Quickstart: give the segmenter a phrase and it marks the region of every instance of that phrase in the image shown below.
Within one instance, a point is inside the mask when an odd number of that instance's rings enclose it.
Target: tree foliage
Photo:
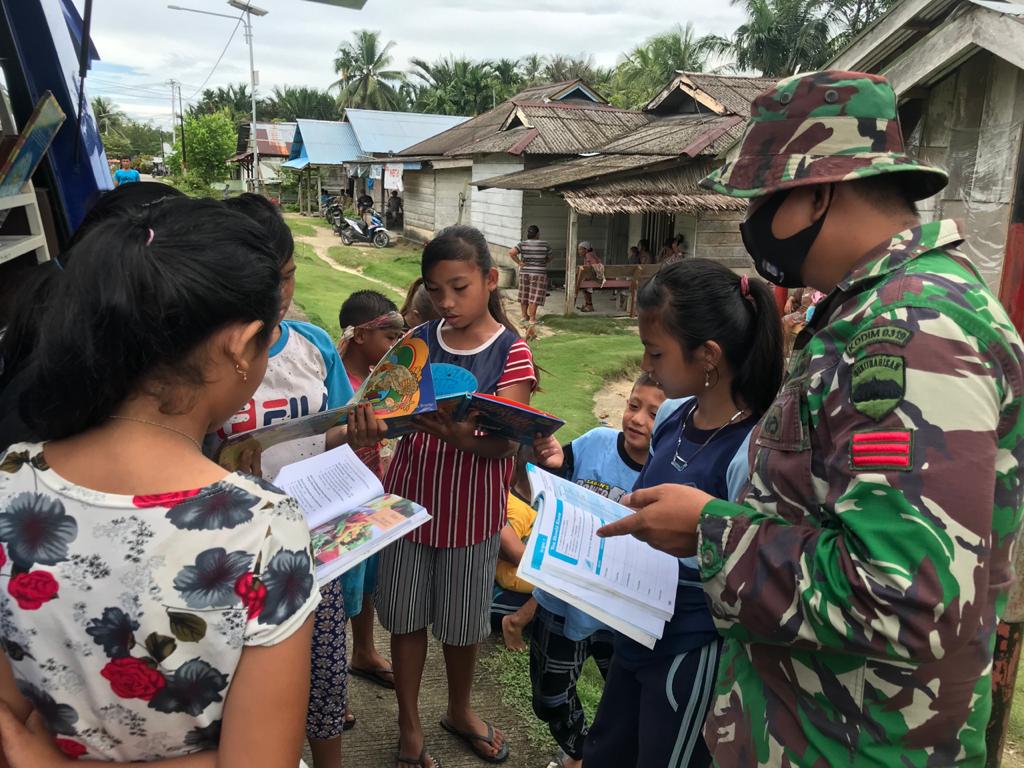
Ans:
[[[343,108],[357,108],[383,110],[401,110],[405,106],[400,90],[405,78],[404,72],[392,68],[393,62],[391,51],[395,44],[393,40],[382,45],[380,32],[368,30],[354,31],[352,41],[339,45],[333,67],[338,78],[331,87],[338,90],[338,104]]]
[[[231,171],[226,161],[235,151],[237,139],[236,126],[228,109],[210,114],[188,115],[185,119],[185,147],[187,167],[183,170],[180,139],[175,143],[174,150],[169,159],[169,166],[174,174],[184,180],[187,186],[197,188],[208,188],[211,183],[226,179]]]
[[[326,91],[304,86],[286,86],[274,88],[272,94],[263,104],[257,115],[262,120],[294,121],[298,118],[329,120],[340,120],[340,110],[336,99]]]
[[[195,105],[188,107],[187,111],[190,116],[208,115],[227,111],[232,122],[236,124],[250,120],[252,112],[251,93],[247,84],[239,83],[221,87],[204,89],[199,100]]]
[[[673,79],[677,71],[704,71],[713,55],[728,49],[728,41],[718,36],[698,36],[692,23],[687,23],[685,27],[681,25],[670,31],[650,37],[627,54],[617,68],[611,99],[619,106],[630,108],[640,108]]]

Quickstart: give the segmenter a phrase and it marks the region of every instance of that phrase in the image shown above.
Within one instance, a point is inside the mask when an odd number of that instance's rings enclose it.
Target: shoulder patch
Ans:
[[[850,468],[855,471],[878,471],[882,470],[910,472],[913,468],[913,431],[906,429],[872,430],[855,433],[851,439],[850,452]]]
[[[905,394],[905,366],[903,357],[892,355],[872,355],[855,362],[852,369],[851,384],[851,400],[856,410],[878,422],[893,411],[903,401]]]
[[[913,331],[894,325],[884,325],[869,328],[855,335],[846,346],[846,353],[853,357],[862,349],[873,344],[893,344],[901,347],[905,346],[913,335]]]

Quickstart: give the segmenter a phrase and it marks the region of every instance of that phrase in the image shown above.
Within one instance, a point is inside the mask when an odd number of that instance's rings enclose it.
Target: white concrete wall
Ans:
[[[492,252],[502,265],[508,263],[506,252],[521,239],[523,222],[523,192],[515,190],[489,189],[482,190],[473,186],[471,197],[471,212],[470,223],[482,231],[491,247]],[[473,158],[472,180],[476,181],[523,170],[524,164],[521,159],[511,158],[507,155],[484,155]]]
[[[541,193],[533,191],[523,192],[523,202],[522,237],[525,237],[525,228],[535,224],[540,228],[540,238],[548,242],[551,248],[553,260],[549,265],[549,271],[564,271],[569,208],[560,196],[549,193]]]

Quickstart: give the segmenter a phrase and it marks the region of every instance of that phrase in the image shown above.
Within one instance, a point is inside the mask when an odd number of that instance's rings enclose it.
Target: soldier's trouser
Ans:
[[[712,761],[702,734],[704,722],[712,700],[721,643],[721,639],[669,658],[656,659],[635,669],[626,668],[617,657],[613,658],[600,705],[585,744],[583,761],[585,768],[706,768]]]
[[[587,658],[592,656],[606,680],[612,653],[612,638],[608,631],[600,631],[585,640],[575,641],[564,636],[564,619],[538,605],[532,626],[530,648],[530,664],[533,709],[538,718],[547,723],[552,736],[566,754],[575,759],[582,758],[587,729],[582,704],[577,694],[577,682]]]

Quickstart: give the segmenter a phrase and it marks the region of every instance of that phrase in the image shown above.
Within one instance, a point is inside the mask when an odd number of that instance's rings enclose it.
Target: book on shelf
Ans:
[[[59,130],[65,119],[65,115],[51,91],[46,91],[40,98],[28,120],[13,142],[5,140],[0,152],[0,197],[4,197],[19,194],[32,176]]]
[[[324,453],[283,467],[274,483],[297,501],[305,516],[311,532],[312,548],[318,583],[327,583],[431,519],[426,509],[404,498],[386,493],[378,478],[364,465],[349,446],[345,445]]]
[[[632,513],[631,509],[530,464],[528,470],[533,504],[538,514],[517,572],[519,576],[648,648],[653,648],[674,612],[679,572],[677,558],[655,549],[631,536],[600,538],[595,533],[602,526]]]

